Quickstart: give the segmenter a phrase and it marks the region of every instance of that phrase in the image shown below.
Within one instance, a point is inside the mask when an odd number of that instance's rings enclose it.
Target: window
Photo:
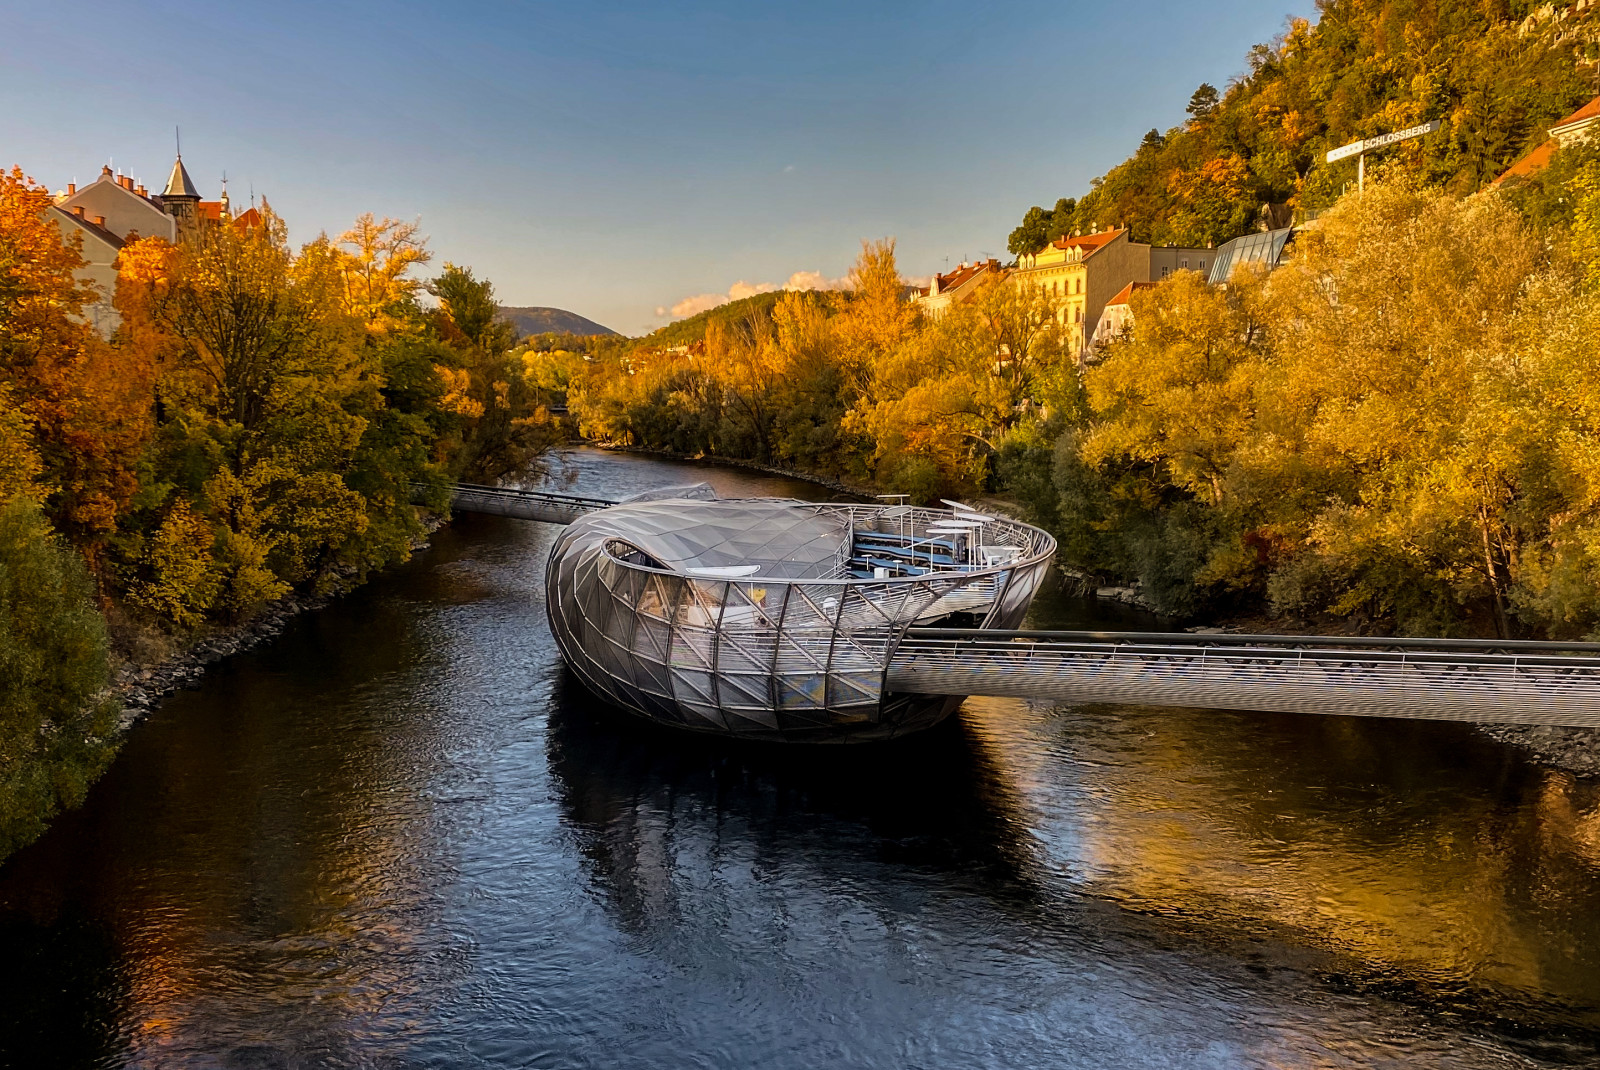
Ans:
[[[1162,269],[1162,277],[1164,278],[1171,274],[1170,273],[1172,269],[1169,267],[1164,266]]]
[[[1181,263],[1182,268],[1186,270],[1189,268],[1189,261],[1186,257]]]

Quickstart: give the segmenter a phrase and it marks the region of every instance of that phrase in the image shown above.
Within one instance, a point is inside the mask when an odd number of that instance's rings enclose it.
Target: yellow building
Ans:
[[[1037,254],[1020,257],[1012,279],[1015,285],[1041,288],[1049,297],[1060,302],[1059,321],[1067,327],[1072,350],[1084,360],[1089,339],[1106,303],[1131,281],[1149,281],[1150,246],[1130,242],[1127,229],[1113,229],[1086,235],[1065,236],[1050,243]]]
[[[1059,306],[1058,320],[1069,330],[1069,340],[1080,362],[1089,356],[1096,329],[1109,302],[1132,283],[1156,281],[1178,270],[1207,271],[1212,250],[1165,247],[1152,250],[1151,245],[1131,242],[1127,228],[1060,237],[1032,256],[1020,256],[1011,279],[1015,285],[1041,287]]]

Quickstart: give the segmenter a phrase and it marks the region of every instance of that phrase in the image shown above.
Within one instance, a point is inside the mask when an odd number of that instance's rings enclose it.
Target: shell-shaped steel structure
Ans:
[[[959,706],[960,696],[897,694],[886,689],[888,664],[907,628],[932,624],[1005,629],[1018,626],[1054,557],[1055,543],[1046,532],[1020,522],[971,512],[896,505],[819,504],[783,499],[710,500],[683,496],[619,504],[581,517],[564,530],[550,553],[546,588],[551,626],[568,664],[594,690],[621,707],[673,726],[752,739],[829,742],[886,739],[935,724]]]

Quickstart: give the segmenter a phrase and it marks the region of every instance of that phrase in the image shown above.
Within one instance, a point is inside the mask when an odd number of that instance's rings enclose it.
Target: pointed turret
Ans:
[[[196,218],[197,210],[201,197],[187,171],[179,154],[176,158],[167,186],[162,195],[162,204],[167,213],[182,222],[191,222]]]

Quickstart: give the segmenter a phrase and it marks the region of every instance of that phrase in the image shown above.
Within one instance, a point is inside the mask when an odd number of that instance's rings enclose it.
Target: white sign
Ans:
[[[1351,143],[1328,152],[1326,158],[1329,163],[1373,150],[1408,139],[1437,131],[1443,123],[1439,120],[1434,120],[1418,126]]]

